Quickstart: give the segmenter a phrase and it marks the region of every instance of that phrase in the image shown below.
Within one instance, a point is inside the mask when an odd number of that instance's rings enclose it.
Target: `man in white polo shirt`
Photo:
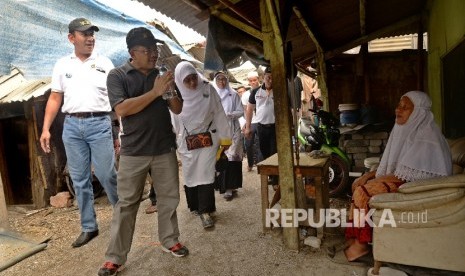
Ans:
[[[257,163],[263,160],[262,155],[260,151],[259,141],[257,131],[257,122],[255,113],[254,109],[252,113],[251,126],[251,132],[250,139],[245,138],[245,143],[246,153],[248,165],[248,172],[252,171],[253,166],[255,162]],[[247,78],[249,85],[252,89],[245,91],[241,98],[244,108],[245,112],[247,112],[247,107],[249,100],[251,92],[252,91],[259,89],[260,85],[258,72],[254,71],[248,72]]]
[[[257,130],[259,140],[260,150],[264,160],[277,152],[275,126],[274,99],[272,87],[272,79],[271,68],[267,67],[264,74],[264,82],[262,86],[252,91],[250,95],[246,113],[246,123],[244,133],[246,138],[250,139],[252,132],[252,127],[251,127],[253,112],[255,109],[256,121],[258,123]],[[278,184],[276,177],[270,177],[272,186],[274,186]]]
[[[66,114],[63,129],[62,137],[66,153],[69,172],[74,188],[81,216],[81,235],[72,243],[72,247],[79,247],[85,244],[98,235],[98,228],[94,206],[93,188],[91,183],[92,175],[91,163],[94,165],[96,177],[104,188],[110,202],[114,206],[117,201],[115,160],[110,113],[111,109],[107,92],[106,81],[108,73],[114,66],[108,58],[94,53],[95,39],[94,32],[100,31],[98,27],[85,18],[76,18],[69,23],[68,39],[74,46],[74,52],[58,60],[55,65],[52,76],[51,91],[46,107],[43,127],[40,139],[42,149],[48,154],[50,150],[50,128],[63,101],[62,112]]]

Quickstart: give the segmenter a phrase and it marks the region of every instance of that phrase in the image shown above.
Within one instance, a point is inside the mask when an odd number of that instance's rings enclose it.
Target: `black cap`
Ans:
[[[134,28],[129,31],[126,37],[126,41],[128,49],[130,49],[134,47],[139,45],[141,46],[150,47],[157,44],[158,43],[164,43],[164,42],[155,38],[152,32],[148,29],[144,27],[137,27],[139,28]]]
[[[75,31],[86,31],[92,28],[93,30],[98,32],[99,30],[99,28],[91,23],[88,19],[82,18],[76,18],[70,22],[68,26],[69,30],[69,33],[71,33]]]

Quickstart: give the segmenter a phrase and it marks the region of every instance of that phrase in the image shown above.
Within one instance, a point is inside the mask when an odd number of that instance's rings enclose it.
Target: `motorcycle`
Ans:
[[[309,110],[314,112],[316,119],[314,124],[310,118],[301,118],[299,122],[298,131],[298,139],[303,150],[307,152],[318,150],[330,156],[329,181],[329,197],[337,197],[342,195],[347,191],[349,182],[349,170],[351,162],[345,152],[338,147],[340,135],[340,132],[338,128],[339,122],[331,113],[320,109],[321,110]]]

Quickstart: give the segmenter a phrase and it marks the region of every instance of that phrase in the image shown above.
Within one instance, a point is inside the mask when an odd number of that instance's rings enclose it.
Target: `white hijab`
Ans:
[[[205,118],[205,113],[208,112],[208,108],[201,108],[207,103],[201,99],[204,97],[209,97],[210,90],[208,91],[211,87],[207,80],[198,72],[192,64],[186,61],[182,61],[176,66],[175,71],[175,82],[182,96],[183,100],[183,107],[182,112],[180,115],[183,120],[187,122],[191,121],[196,118]],[[184,85],[183,81],[187,76],[192,74],[196,74],[198,78],[198,87],[194,90],[188,88]]]
[[[452,175],[452,161],[450,149],[444,137],[435,122],[434,117],[431,111],[431,101],[426,93],[419,91],[410,91],[402,96],[410,99],[414,105],[414,109],[406,123],[402,125],[395,124],[389,138],[379,166],[375,176],[380,176],[392,174],[401,179],[408,182],[420,179],[425,179],[440,176]]]
[[[216,75],[212,83],[212,85],[215,89],[221,100],[222,106],[225,111],[226,115],[232,116],[232,119],[238,119],[243,116],[244,112],[244,108],[243,108],[241,99],[237,92],[232,88],[230,86],[229,80],[226,74],[222,72],[216,73]],[[227,81],[224,88],[219,88],[216,81],[219,76],[225,76]]]
[[[212,82],[213,87],[215,88],[217,92],[221,99],[222,103],[224,103],[226,101],[232,101],[232,97],[229,96],[232,94],[238,93],[235,90],[230,87],[229,79],[228,79],[227,75],[222,72],[218,72],[220,73],[217,73]],[[225,77],[226,79],[226,83],[224,88],[219,88],[216,82],[217,79],[220,75]],[[225,107],[225,111],[228,112],[235,111],[233,110],[226,110],[226,108]]]

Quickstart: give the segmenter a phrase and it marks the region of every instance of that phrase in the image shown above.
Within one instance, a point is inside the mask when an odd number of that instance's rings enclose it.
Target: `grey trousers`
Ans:
[[[120,265],[125,263],[132,244],[136,218],[143,192],[146,178],[149,171],[151,172],[152,179],[155,179],[154,184],[155,191],[157,195],[158,217],[158,235],[162,246],[169,248],[175,245],[178,241],[179,233],[177,215],[176,210],[180,200],[179,189],[179,177],[177,157],[174,149],[171,153],[155,156],[120,156],[117,183],[117,191],[119,199],[114,208],[110,232],[110,242],[105,255],[106,260]]]

